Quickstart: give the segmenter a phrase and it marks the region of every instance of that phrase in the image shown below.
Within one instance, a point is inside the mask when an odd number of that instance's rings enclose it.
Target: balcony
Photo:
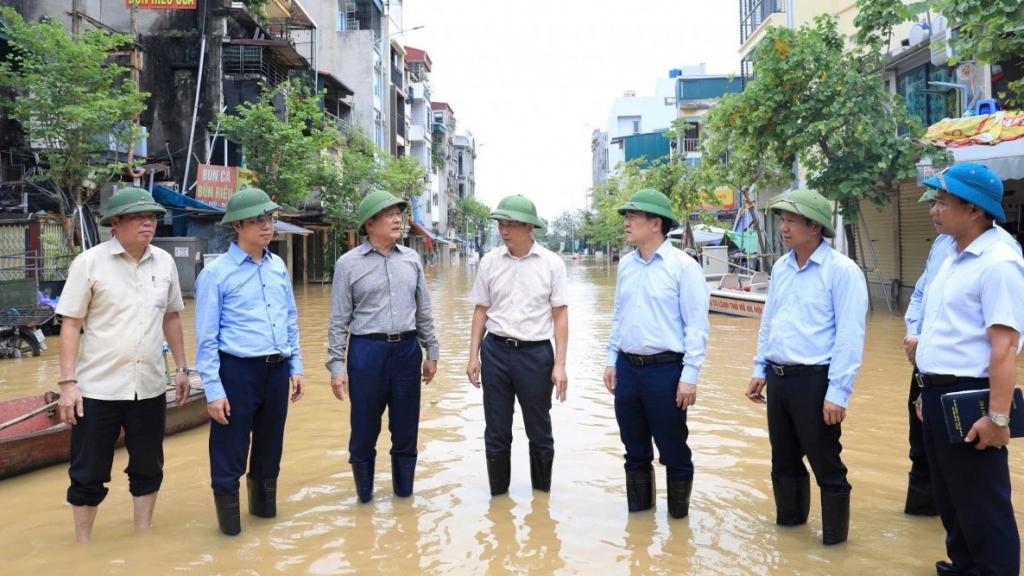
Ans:
[[[391,76],[391,82],[396,88],[400,92],[404,92],[404,76],[401,70],[395,66],[391,66],[390,74]]]
[[[785,24],[784,0],[740,0],[740,37],[741,45],[740,52],[745,58],[763,35],[763,30],[769,26],[781,26]]]

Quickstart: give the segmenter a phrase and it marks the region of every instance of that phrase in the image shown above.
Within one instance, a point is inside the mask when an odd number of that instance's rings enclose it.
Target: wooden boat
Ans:
[[[17,475],[70,459],[70,425],[59,420],[56,410],[57,393],[48,392],[41,395],[0,402],[0,479]],[[199,426],[209,420],[204,390],[194,382],[187,401],[181,406],[175,406],[176,392],[172,387],[167,392],[166,436]],[[123,446],[123,432],[116,445]]]
[[[747,275],[731,273],[705,276],[710,290],[710,311],[735,316],[761,318],[767,297],[768,281],[768,275],[762,271]]]

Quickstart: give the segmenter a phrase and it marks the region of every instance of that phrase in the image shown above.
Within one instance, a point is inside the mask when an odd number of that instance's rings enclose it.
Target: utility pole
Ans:
[[[80,35],[82,26],[82,4],[83,0],[72,0],[72,34],[76,36]]]

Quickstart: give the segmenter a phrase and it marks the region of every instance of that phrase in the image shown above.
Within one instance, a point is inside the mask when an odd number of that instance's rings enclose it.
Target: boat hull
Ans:
[[[47,466],[68,461],[70,457],[70,425],[59,420],[55,408],[50,408],[4,430],[0,431],[0,479],[18,475]],[[202,389],[193,388],[187,401],[181,406],[174,405],[174,390],[167,392],[167,407],[165,435],[170,435],[202,425],[209,420],[205,395]],[[44,407],[59,396],[51,392],[42,395],[0,403],[0,422],[6,422],[35,409]],[[121,447],[124,441],[123,432],[116,443]]]
[[[710,298],[710,311],[735,316],[758,318],[762,316],[767,294],[750,293],[739,290],[712,288]]]

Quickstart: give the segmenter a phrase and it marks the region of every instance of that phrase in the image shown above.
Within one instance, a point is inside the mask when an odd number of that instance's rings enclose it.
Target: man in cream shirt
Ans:
[[[550,414],[552,390],[560,401],[565,401],[567,381],[565,368],[568,333],[568,285],[564,261],[534,241],[532,231],[543,226],[531,201],[520,194],[504,198],[489,218],[497,220],[504,246],[485,254],[478,267],[478,274],[469,298],[475,309],[472,322],[470,352],[467,375],[471,383],[479,389],[482,381],[485,419],[485,446],[491,495],[508,493],[511,471],[510,459],[514,403],[518,397],[529,442],[531,480],[534,490],[550,491],[554,446]],[[555,341],[554,351],[551,345],[552,336]]]

